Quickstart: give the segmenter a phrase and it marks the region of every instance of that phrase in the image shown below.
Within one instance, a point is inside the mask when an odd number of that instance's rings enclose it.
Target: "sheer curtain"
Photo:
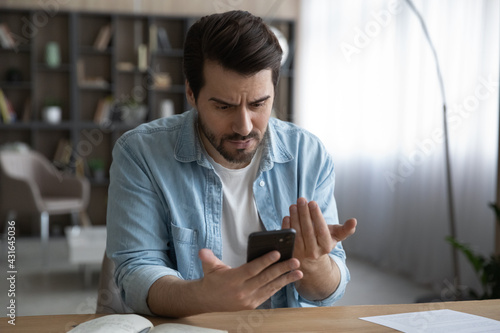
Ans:
[[[296,122],[319,136],[333,156],[336,164],[336,196],[341,220],[356,216],[359,224],[356,234],[344,243],[347,254],[361,256],[391,270],[408,275],[415,281],[440,287],[453,282],[451,247],[444,239],[449,233],[444,158],[442,101],[433,56],[418,20],[405,1],[383,0],[310,0],[302,1],[298,32],[299,45],[296,51]],[[441,65],[449,114],[450,139],[458,237],[483,255],[492,254],[494,247],[494,216],[487,204],[495,200],[498,137],[499,14],[499,0],[413,0],[426,22]],[[466,260],[461,255],[460,268],[463,284],[476,288],[479,284]]]

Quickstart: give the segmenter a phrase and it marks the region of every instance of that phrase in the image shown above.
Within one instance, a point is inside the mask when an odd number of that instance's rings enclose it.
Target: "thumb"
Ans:
[[[198,254],[199,257],[202,263],[202,268],[204,272],[205,275],[214,271],[222,268],[227,267],[220,259],[218,259],[210,249],[201,249]]]
[[[351,218],[344,223],[343,228],[346,232],[348,234],[347,236],[354,234],[357,225],[357,221],[355,218]]]
[[[344,240],[353,234],[354,234],[355,230],[356,230],[357,220],[353,218],[352,218],[348,220],[342,225],[333,225],[329,226],[330,230],[330,232],[333,238],[338,241],[342,241]]]

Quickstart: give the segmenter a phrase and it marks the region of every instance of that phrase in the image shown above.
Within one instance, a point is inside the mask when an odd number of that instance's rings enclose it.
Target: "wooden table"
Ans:
[[[381,305],[346,306],[315,308],[299,308],[245,311],[225,313],[212,313],[193,316],[175,320],[164,318],[155,318],[147,317],[156,325],[168,322],[174,322],[219,329],[240,333],[265,332],[389,332],[394,330],[359,319],[361,317],[410,312],[449,309],[482,316],[500,321],[500,299],[496,300],[451,302],[407,304]],[[6,317],[2,318],[0,324],[0,332],[12,332],[63,333],[69,331],[72,326],[99,316],[100,315],[62,315],[17,317],[15,326],[9,325]]]

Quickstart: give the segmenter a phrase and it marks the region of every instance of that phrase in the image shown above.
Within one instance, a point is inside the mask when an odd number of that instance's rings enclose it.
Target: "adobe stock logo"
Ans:
[[[415,148],[407,155],[401,155],[395,172],[385,171],[385,177],[386,181],[391,190],[394,192],[397,184],[403,182],[414,173],[416,167],[423,164],[444,142],[444,130],[441,128],[435,128],[429,137],[415,143]],[[459,129],[464,123],[478,108],[481,103],[489,98],[498,96],[498,92],[499,82],[495,80],[494,75],[490,75],[487,80],[483,77],[479,77],[473,92],[464,98],[461,103],[458,103],[450,108],[447,113],[447,120],[449,132]]]
[[[401,12],[402,8],[400,0],[393,0],[388,3],[387,8],[377,11],[372,11],[370,15],[372,19],[365,24],[364,29],[357,27],[353,28],[355,33],[351,44],[342,40],[339,46],[342,53],[349,64],[352,60],[352,57],[356,54],[358,54],[364,49],[370,45],[373,40],[379,36],[383,29],[389,26],[393,22],[393,17]]]
[[[50,19],[57,15],[60,10],[60,5],[64,5],[71,0],[39,0],[37,2],[39,7],[41,7],[28,17],[24,16],[21,19],[22,23],[20,36],[12,32],[9,32],[14,40],[14,48],[15,52],[19,52],[19,46],[28,45],[30,39],[32,39],[38,34],[39,30],[45,27],[49,23]]]

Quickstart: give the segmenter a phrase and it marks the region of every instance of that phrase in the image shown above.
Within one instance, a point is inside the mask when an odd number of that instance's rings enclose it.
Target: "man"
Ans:
[[[178,317],[213,311],[233,311],[245,309],[331,305],[343,295],[349,276],[340,242],[354,232],[356,222],[353,218],[340,227],[334,197],[334,173],[332,160],[316,137],[294,125],[270,118],[279,72],[282,52],[277,40],[261,19],[241,10],[203,17],[189,29],[184,48],[184,66],[187,99],[194,109],[180,115],[151,122],[126,133],[118,140],[113,151],[108,210],[108,255],[116,264],[115,277],[126,304],[138,313]],[[294,227],[296,234],[294,258],[277,264],[279,253],[274,251],[245,264],[247,238],[250,232]]]

